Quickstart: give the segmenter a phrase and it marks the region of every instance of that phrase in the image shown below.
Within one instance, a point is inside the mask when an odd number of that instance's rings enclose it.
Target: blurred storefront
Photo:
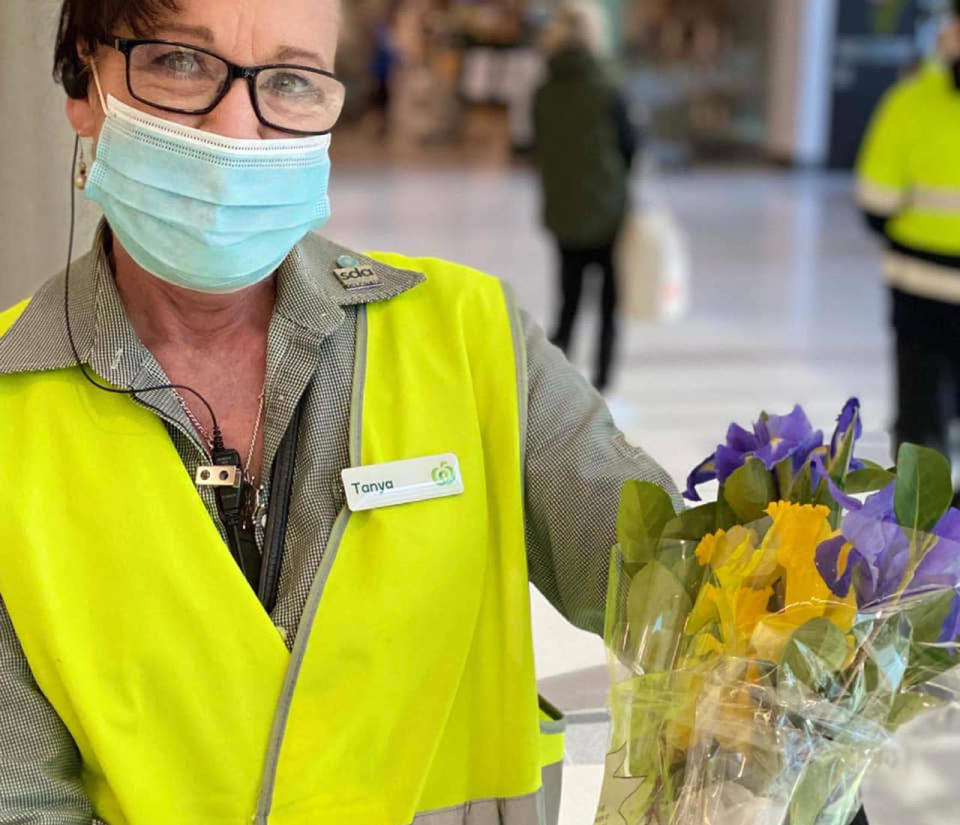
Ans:
[[[886,89],[930,50],[949,0],[701,0],[589,0],[604,14],[609,53],[626,86],[637,118],[647,130],[649,151],[664,165],[775,160],[796,164],[850,168],[872,108]],[[498,158],[531,148],[530,102],[545,69],[536,41],[558,0],[355,0],[351,7],[351,27],[340,57],[340,70],[350,82],[352,121],[361,123],[378,103],[376,74],[389,62],[390,94],[383,133],[405,147],[457,147],[470,140],[478,121],[483,142],[498,144]]]
[[[347,118],[362,119],[371,106],[376,79],[372,67],[385,59],[390,63],[390,110],[387,115],[391,134],[402,141],[441,142],[457,139],[467,107],[494,106],[506,110],[517,96],[516,90],[531,88],[539,78],[540,60],[533,43],[537,25],[549,12],[526,0],[500,0],[496,2],[459,2],[455,0],[360,0],[350,9],[347,41],[341,48],[338,69],[350,86],[351,107]],[[386,28],[387,36],[377,39]],[[527,136],[519,135],[521,145]]]
[[[537,46],[538,36],[559,0],[399,0],[370,0],[359,4],[353,21],[357,32],[341,61],[340,71],[348,76],[354,100],[353,113],[360,118],[370,94],[370,66],[375,45],[370,34],[378,20],[391,20],[395,58],[390,124],[390,136],[402,142],[456,142],[472,112],[481,109],[502,120],[502,137],[515,151],[531,148],[530,103],[544,72],[543,58]],[[606,23],[603,39],[625,81],[638,118],[646,123],[663,155],[682,161],[708,156],[761,152],[765,144],[765,94],[769,14],[765,6],[746,0],[594,0]]]
[[[684,162],[702,159],[760,157],[766,144],[765,102],[771,18],[770,4],[744,0],[651,0],[627,4],[624,13],[624,64],[633,103],[644,115],[654,147],[665,161]]]

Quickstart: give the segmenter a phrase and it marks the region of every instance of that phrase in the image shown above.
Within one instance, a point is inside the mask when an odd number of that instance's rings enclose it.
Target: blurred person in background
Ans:
[[[596,393],[521,310],[500,280],[445,261],[351,251],[316,233],[329,219],[330,136],[343,110],[345,90],[334,69],[344,3],[328,0],[62,0],[55,61],[75,142],[73,185],[103,209],[104,218],[89,250],[0,319],[0,822],[54,825],[210,825],[263,822],[395,825],[477,822],[550,825],[558,818],[563,736],[538,703],[530,613],[531,581],[573,623],[601,635],[620,490],[627,479],[646,479],[680,499],[669,477],[643,450],[629,446]]]
[[[394,39],[394,28],[396,24],[397,12],[400,5],[399,0],[391,0],[381,17],[375,24],[373,53],[371,63],[371,72],[374,82],[371,104],[378,121],[377,126],[379,137],[384,138],[388,135],[393,81],[395,70],[399,61],[399,55]]]
[[[598,5],[587,2],[563,3],[545,31],[542,42],[548,57],[548,77],[535,96],[534,109],[535,140],[542,187],[544,224],[557,242],[560,264],[561,309],[550,340],[568,354],[580,303],[586,270],[597,266],[602,276],[601,327],[593,377],[594,385],[602,392],[609,385],[617,335],[617,280],[614,251],[629,206],[628,177],[638,146],[637,131],[630,118],[625,98],[608,74],[602,60],[605,43],[604,21]]]
[[[951,424],[960,416],[960,242],[960,2],[954,1],[953,15],[941,31],[937,55],[895,86],[882,100],[872,120],[858,160],[858,201],[870,227],[884,239],[887,248],[885,271],[891,289],[896,343],[897,399],[896,441],[922,444],[949,453]]]

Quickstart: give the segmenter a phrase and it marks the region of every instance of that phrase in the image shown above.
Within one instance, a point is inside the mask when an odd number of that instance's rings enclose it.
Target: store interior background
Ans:
[[[628,439],[646,448],[679,480],[715,446],[730,421],[750,422],[761,409],[782,413],[801,402],[818,425],[829,430],[845,398],[855,394],[864,402],[866,458],[888,460],[893,388],[886,299],[878,248],[857,215],[850,172],[867,119],[883,92],[932,49],[946,0],[596,0],[606,19],[608,49],[645,136],[645,151],[633,182],[637,207],[658,216],[668,238],[663,253],[679,279],[667,322],[626,320],[620,365],[607,401]],[[349,7],[338,69],[349,85],[349,108],[334,135],[333,219],[325,233],[350,246],[450,258],[502,277],[514,286],[525,309],[548,327],[555,308],[554,251],[540,224],[529,105],[544,68],[536,34],[553,9],[547,0],[345,0]],[[69,222],[71,136],[63,116],[63,93],[49,78],[56,3],[51,0],[4,0],[0,5],[0,111],[4,112],[0,192],[0,307],[28,296],[64,263]],[[571,715],[563,825],[589,825],[598,790],[606,735],[604,719],[605,660],[601,641],[572,629],[539,596],[533,595],[538,664],[546,692]],[[960,756],[960,717],[950,710],[904,737],[868,786],[867,804],[876,825],[956,823],[960,792],[949,768]],[[377,33],[388,22],[396,54],[386,111],[375,106]],[[580,324],[575,362],[587,370],[595,342],[592,304]],[[85,251],[98,215],[80,198],[77,252]]]

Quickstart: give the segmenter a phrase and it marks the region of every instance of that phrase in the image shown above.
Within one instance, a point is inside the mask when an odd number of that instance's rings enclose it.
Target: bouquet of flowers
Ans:
[[[654,485],[634,481],[623,488],[617,544],[612,554],[605,635],[612,671],[612,741],[596,825],[848,825],[859,809],[858,790],[869,764],[894,730],[925,711],[956,700],[942,675],[960,664],[960,511],[952,509],[951,467],[941,454],[912,444],[901,447],[896,468],[888,469],[855,457],[861,427],[859,403],[854,399],[845,405],[829,444],[798,406],[787,416],[762,415],[751,431],[732,424],[724,444],[690,475],[686,497],[699,502],[698,486],[713,479],[719,480],[718,500],[676,514],[669,496]]]

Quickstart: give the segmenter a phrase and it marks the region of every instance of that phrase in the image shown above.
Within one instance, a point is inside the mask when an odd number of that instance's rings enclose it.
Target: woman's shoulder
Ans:
[[[11,306],[0,308],[0,375],[59,369],[72,363],[74,359],[66,329],[64,311],[67,288],[65,274],[61,271],[41,285],[34,295]],[[95,279],[94,266],[95,258],[91,253],[75,259],[71,268],[69,295],[74,333],[85,333],[90,325],[87,315],[92,311]]]

